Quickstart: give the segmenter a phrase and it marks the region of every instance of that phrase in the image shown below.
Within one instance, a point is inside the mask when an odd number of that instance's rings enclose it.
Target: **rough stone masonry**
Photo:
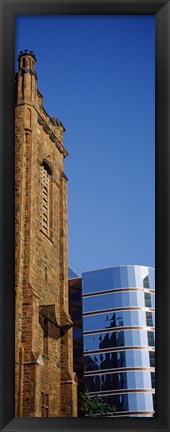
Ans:
[[[69,314],[68,295],[68,265],[67,218],[67,179],[64,173],[64,158],[68,155],[63,145],[63,134],[65,130],[61,122],[57,119],[53,119],[48,115],[43,106],[43,97],[37,89],[37,75],[35,69],[36,58],[33,52],[25,50],[18,56],[19,69],[16,75],[15,141],[16,147],[16,176],[15,180],[16,188],[15,212],[16,218],[15,226],[16,240],[16,283],[15,287],[16,321],[15,325],[16,337],[16,393],[15,398],[16,416],[46,417],[51,416],[70,417],[77,416],[77,382],[76,375],[73,371],[73,351],[72,322]]]

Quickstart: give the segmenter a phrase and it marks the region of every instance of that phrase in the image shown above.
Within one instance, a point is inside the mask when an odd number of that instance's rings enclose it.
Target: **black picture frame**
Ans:
[[[170,375],[169,371],[170,359],[170,340],[169,336],[170,324],[170,271],[169,267],[170,247],[170,195],[169,191],[170,163],[170,0],[112,0],[82,1],[32,0],[28,1],[6,0],[0,0],[1,58],[1,86],[0,90],[1,114],[1,179],[0,183],[1,197],[1,209],[0,213],[1,221],[1,249],[0,320],[1,338],[0,355],[1,359],[0,376],[0,429],[5,432],[14,431],[83,431],[105,430],[126,431],[145,431],[166,432],[170,431]],[[15,232],[14,191],[14,87],[15,65],[14,57],[15,49],[15,16],[29,14],[125,14],[155,14],[156,30],[156,181],[156,283],[156,416],[152,418],[104,418],[100,419],[88,418],[14,418],[14,393],[15,381],[14,364],[15,354],[14,331],[14,309],[15,297],[14,283],[15,279],[14,266],[14,255],[15,249],[14,236]]]

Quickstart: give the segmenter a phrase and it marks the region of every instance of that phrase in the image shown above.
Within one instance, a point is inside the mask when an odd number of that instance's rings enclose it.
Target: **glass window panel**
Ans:
[[[112,309],[124,307],[132,307],[136,306],[145,307],[144,294],[143,292],[134,292],[130,291],[128,292],[118,292],[99,295],[88,297],[83,298],[83,312],[90,312],[103,310],[108,309]],[[147,308],[148,307],[150,307],[148,302]],[[154,302],[154,297],[152,301]]]
[[[135,352],[131,350],[127,350],[129,351],[124,351],[125,355],[125,366],[128,367],[133,367],[134,365],[134,356]]]
[[[155,312],[152,312],[153,326],[155,326]]]
[[[142,366],[143,364],[143,367],[150,367],[150,361],[149,354],[149,350],[142,350],[140,351],[139,352],[141,357],[140,360]]]
[[[127,304],[130,306],[135,306],[137,305],[138,293],[134,292],[128,292],[127,295],[128,295],[128,299]]]
[[[146,312],[146,322],[147,326],[153,326],[154,325],[153,322],[153,313],[151,312]]]
[[[148,340],[148,345],[150,346],[154,346],[155,345],[155,341],[154,332],[150,331],[147,332]]]
[[[145,373],[137,373],[137,372],[133,375],[135,375],[135,387],[140,389],[141,388],[145,388],[144,383],[144,377]]]
[[[121,267],[116,267],[114,268],[113,269],[113,286],[116,290],[116,288],[120,288],[122,287],[121,284],[120,268]]]
[[[143,377],[144,387],[146,388],[150,388],[152,387],[151,382],[151,373],[148,371],[147,373],[146,371],[144,375],[143,373]]]
[[[129,371],[131,372],[112,373],[93,375],[89,376],[85,376],[85,391],[92,392],[99,392],[112,390],[131,389],[151,389],[154,382],[154,375],[151,382],[151,373],[148,371]]]
[[[91,350],[93,351],[102,349],[107,348],[122,346],[146,346],[150,345],[154,346],[154,332],[148,332],[145,330],[126,330],[124,331],[119,331],[103,333],[96,334],[84,335],[84,351]]]
[[[136,285],[135,274],[135,270],[134,266],[129,266],[127,267],[128,277],[128,287],[135,287]]]
[[[89,272],[84,272],[82,275],[82,280],[83,294],[104,291],[119,288],[135,287],[141,288],[139,287],[144,287],[154,289],[154,283],[155,285],[154,278],[154,269],[146,267],[134,266],[119,266],[121,267],[116,267],[104,269],[101,269]]]
[[[151,307],[154,308],[155,308],[155,294],[151,294]]]
[[[151,305],[151,297],[150,293],[145,292],[144,294],[145,302],[145,307],[149,307],[150,309]]]
[[[136,281],[136,285],[138,288],[143,287],[143,283],[142,272],[142,268],[139,266],[135,266],[135,273]]]
[[[148,342],[147,331],[140,331],[139,338],[140,336],[140,345],[143,346],[147,346],[148,344]]]
[[[136,293],[137,297],[137,305],[141,307],[145,307],[144,296],[144,292],[138,292]]]
[[[142,365],[142,358],[141,351],[137,350],[132,352],[133,354],[133,360],[134,366]]]
[[[147,283],[148,284],[147,280],[148,282],[149,272],[149,268],[145,266],[142,266],[141,269],[142,285],[143,287],[146,281]]]
[[[139,393],[137,399],[136,397],[137,407],[138,412],[141,408],[139,407],[143,406],[145,410],[145,397],[144,393]]]
[[[149,289],[150,288],[149,277],[149,273],[143,280],[143,287]]]
[[[152,388],[155,388],[155,372],[151,372],[151,378]]]
[[[120,269],[121,285],[123,287],[128,287],[128,271],[127,266],[121,266]]]
[[[155,269],[151,268],[149,268],[149,277],[150,285],[150,289],[155,290]]]
[[[126,375],[127,379],[126,377],[127,385],[126,383],[126,388],[134,388],[136,387],[136,372],[127,372]],[[137,374],[137,375],[141,376],[141,374]]]
[[[155,367],[155,352],[153,351],[149,351],[150,366],[151,367]]]
[[[129,410],[134,411],[138,409],[138,398],[136,397],[136,393],[132,393],[129,399],[129,394],[128,396],[128,400]]]
[[[83,325],[84,331],[101,330],[118,327],[137,326],[154,326],[154,312],[147,312],[138,310],[138,311],[134,310],[128,311],[120,311],[122,310],[114,312],[108,312],[94,315],[84,316],[83,319]]]
[[[107,268],[109,269],[104,269],[88,272],[82,273],[82,282],[83,294],[91,293],[101,291],[110,290],[114,288],[113,268]]]

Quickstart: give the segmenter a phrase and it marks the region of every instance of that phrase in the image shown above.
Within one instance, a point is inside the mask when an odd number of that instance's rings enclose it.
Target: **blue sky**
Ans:
[[[69,179],[68,186],[69,259],[69,266],[80,275],[82,271],[118,265],[131,264],[154,266],[155,245],[154,240],[155,228],[154,224],[155,212],[154,205],[155,189],[155,98],[155,42],[155,25],[154,16],[75,16],[17,16],[16,21],[16,59],[20,50],[33,50],[37,58],[38,89],[44,95],[44,106],[50,116],[59,118],[66,128],[64,143],[69,155],[65,161],[65,173]]]

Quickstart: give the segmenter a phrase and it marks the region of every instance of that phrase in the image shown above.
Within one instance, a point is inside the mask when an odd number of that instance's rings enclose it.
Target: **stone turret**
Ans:
[[[17,104],[22,103],[27,103],[34,104],[36,103],[37,91],[37,75],[35,69],[36,58],[34,53],[32,51],[24,50],[26,51],[21,51],[18,57],[19,67],[19,69],[16,75],[16,102]]]

